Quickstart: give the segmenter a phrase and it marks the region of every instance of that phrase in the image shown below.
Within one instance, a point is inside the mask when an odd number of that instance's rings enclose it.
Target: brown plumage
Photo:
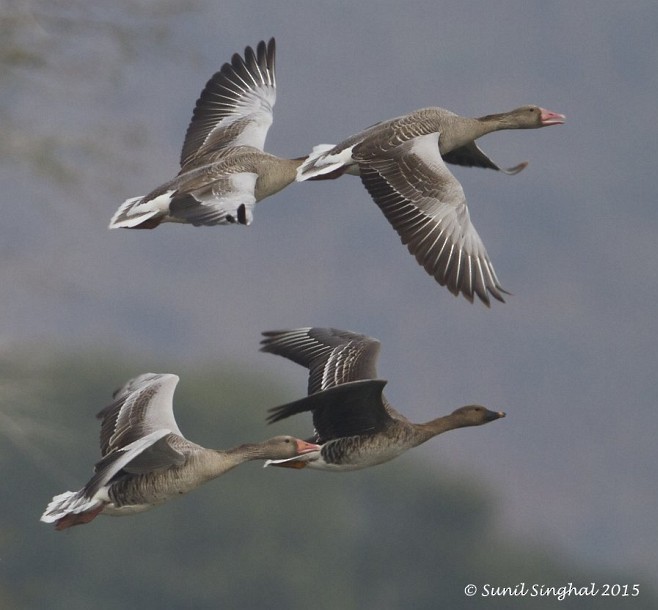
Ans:
[[[380,345],[377,340],[356,333],[329,328],[302,328],[293,330],[264,332],[261,351],[281,355],[309,369],[308,397],[271,409],[268,421],[272,423],[302,412],[311,412],[315,431],[312,442],[322,445],[321,451],[283,460],[267,460],[266,465],[343,471],[361,469],[388,461],[444,432],[458,428],[482,425],[505,416],[504,412],[493,412],[479,405],[469,405],[425,423],[413,423],[396,411],[388,402],[382,392],[387,382],[377,378],[376,363]]]
[[[288,436],[278,436],[259,443],[243,444],[227,450],[208,449],[186,439],[179,430],[173,414],[173,394],[179,379],[176,375],[147,373],[134,378],[115,394],[115,401],[98,414],[101,422],[100,442],[102,458],[94,467],[95,474],[82,489],[76,492],[69,491],[54,497],[41,517],[41,522],[54,523],[57,530],[90,522],[99,514],[126,515],[147,510],[190,491],[247,461],[261,459],[286,459],[319,450],[319,446]]]
[[[524,106],[508,112],[475,118],[462,117],[441,107],[425,108],[400,117],[378,123],[335,146],[318,145],[297,170],[297,181],[334,178],[346,173],[359,175],[366,189],[417,260],[438,283],[445,286],[456,296],[460,294],[472,302],[476,296],[489,307],[491,296],[502,302],[504,293],[482,241],[471,222],[466,200],[461,184],[447,168],[446,163],[499,170],[509,174],[519,173],[528,163],[522,163],[510,169],[501,169],[474,143],[478,138],[495,131],[511,129],[532,129],[564,123],[564,116],[536,106]]]
[[[254,50],[247,46],[243,57],[237,54],[210,79],[197,102],[182,148],[179,173],[174,179],[160,186],[147,195],[126,200],[115,213],[110,223],[110,228],[152,229],[164,222],[188,223],[196,226],[236,223],[246,225],[251,223],[255,203],[279,191],[295,180],[296,170],[304,159],[284,159],[263,151],[265,139],[273,118],[273,108],[276,98],[275,59],[275,42],[272,38],[267,44],[262,40]]]

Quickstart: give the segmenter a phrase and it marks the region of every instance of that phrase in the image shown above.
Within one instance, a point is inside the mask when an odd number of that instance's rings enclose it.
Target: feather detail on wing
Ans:
[[[275,41],[271,38],[267,45],[263,40],[258,44],[255,51],[247,46],[243,57],[238,54],[233,55],[231,63],[227,63],[208,81],[197,102],[185,139],[181,154],[180,163],[183,168],[196,159],[216,150],[230,146],[247,145],[263,150],[267,133],[273,119],[273,108],[276,98],[275,59]]]
[[[378,379],[376,367],[381,343],[376,339],[357,333],[331,328],[312,328],[308,327],[291,330],[275,331],[267,331],[263,333],[264,338],[261,342],[261,351],[279,355],[309,369],[308,394],[312,395],[337,386],[357,381]],[[397,412],[382,394],[380,399],[386,412],[393,418],[406,421],[406,417]]]
[[[437,133],[417,137],[387,151],[385,155],[373,150],[359,150],[355,158],[358,163],[363,184],[408,248],[425,270],[455,295],[463,294],[470,302],[476,294],[486,305],[490,304],[489,294],[502,302],[506,291],[501,287],[483,243],[471,222],[464,193],[460,183],[447,168],[439,153]]]
[[[277,354],[309,369],[308,393],[311,394],[340,384],[363,379],[373,379],[377,377],[376,363],[380,347],[379,341],[360,334],[329,328],[301,328],[289,331],[268,331],[263,333],[265,338],[261,343],[261,351]]]
[[[132,443],[156,431],[164,430],[182,436],[175,419],[173,411],[173,396],[179,377],[173,374],[161,374],[147,373],[130,380],[114,394],[116,400],[98,413],[96,417],[102,420],[100,438],[101,454],[105,456],[118,449],[123,449]]]

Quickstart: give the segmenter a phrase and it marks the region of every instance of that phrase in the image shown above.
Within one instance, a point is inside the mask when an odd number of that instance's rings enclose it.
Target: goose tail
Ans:
[[[312,151],[306,159],[297,169],[296,181],[332,179],[336,178],[346,173],[350,173],[351,155],[351,149],[347,149],[338,153],[331,153],[335,150],[336,146],[331,144],[321,144],[313,147]]]
[[[165,218],[168,212],[172,197],[173,192],[167,192],[150,199],[143,197],[136,197],[128,199],[120,206],[113,216],[109,225],[109,229],[125,228],[130,229],[152,229],[158,226]]]
[[[68,491],[54,497],[47,507],[40,519],[42,522],[55,524],[55,529],[60,530],[68,528],[76,525],[88,523],[101,513],[105,505],[103,501],[93,498],[89,498],[84,495],[83,490],[75,492]]]

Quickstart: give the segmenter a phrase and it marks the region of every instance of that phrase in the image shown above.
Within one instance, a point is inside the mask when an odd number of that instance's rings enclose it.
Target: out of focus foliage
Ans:
[[[63,187],[71,188],[79,183],[78,168],[81,159],[93,157],[118,171],[122,169],[119,143],[137,145],[145,136],[136,124],[119,125],[103,113],[103,86],[113,88],[121,77],[122,67],[147,49],[162,54],[164,61],[171,47],[168,41],[177,15],[192,8],[196,0],[145,0],[102,3],[61,0],[7,0],[0,8],[0,159],[25,167]],[[80,121],[69,126],[47,121],[49,104],[60,105],[63,92],[66,106],[78,113]]]

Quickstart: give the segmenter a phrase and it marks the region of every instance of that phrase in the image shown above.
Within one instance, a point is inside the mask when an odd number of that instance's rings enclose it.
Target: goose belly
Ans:
[[[102,514],[110,516],[124,516],[144,512],[164,502],[164,501],[157,504],[154,503],[150,504],[137,504],[117,506],[113,503],[107,504],[104,508]]]
[[[352,439],[341,439],[337,441],[328,443],[323,446],[321,454],[317,460],[308,463],[309,468],[331,471],[353,471],[378,465],[394,459],[406,451],[408,447],[404,446],[362,442],[356,443],[347,443]]]
[[[158,476],[142,475],[114,483],[108,491],[108,503],[104,511],[107,514],[116,516],[143,512],[189,492],[198,487],[201,482],[195,479],[189,480],[183,477],[176,476],[177,472],[173,470]]]

